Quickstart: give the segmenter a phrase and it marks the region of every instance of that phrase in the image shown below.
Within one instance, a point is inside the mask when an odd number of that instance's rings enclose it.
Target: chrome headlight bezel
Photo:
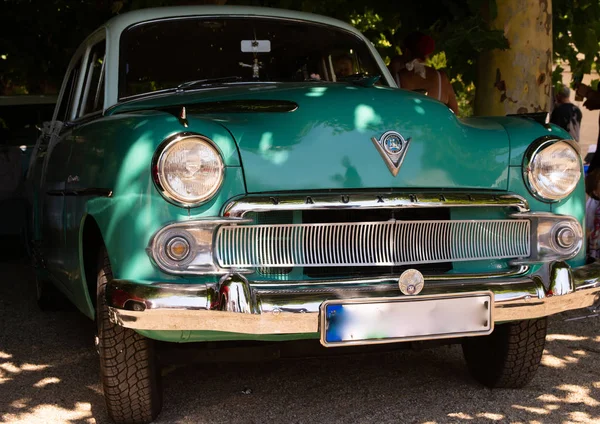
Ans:
[[[242,218],[214,217],[206,217],[189,221],[175,222],[166,225],[156,232],[150,240],[146,250],[153,263],[166,273],[176,275],[206,275],[225,274],[233,272],[240,273],[251,273],[251,269],[234,269],[230,268],[224,269],[219,266],[214,251],[214,246],[216,234],[220,226],[235,225],[249,223],[250,220]],[[169,243],[176,238],[184,239],[190,248],[187,255],[180,259],[173,258],[168,252]]]
[[[173,204],[181,207],[190,208],[199,206],[205,203],[214,197],[221,187],[223,183],[225,171],[225,167],[222,155],[216,144],[210,139],[200,134],[188,132],[182,132],[169,137],[162,142],[156,150],[153,157],[151,166],[152,178],[157,189],[166,200]],[[214,151],[219,164],[219,173],[217,183],[213,186],[211,190],[191,201],[178,197],[176,192],[169,185],[162,171],[165,159],[169,150],[178,143],[191,138],[196,139],[205,144]]]
[[[521,212],[510,216],[516,219],[529,219],[531,223],[531,255],[527,258],[522,258],[510,261],[515,265],[524,265],[544,263],[548,263],[554,261],[565,261],[574,258],[581,252],[585,241],[584,232],[580,222],[575,217],[566,215],[561,215],[545,212]],[[558,241],[558,237],[561,232],[567,230],[571,230],[573,237],[573,242],[568,246],[564,246]]]
[[[525,153],[522,168],[524,181],[531,194],[537,199],[547,203],[553,203],[561,201],[571,195],[577,186],[581,176],[581,159],[579,159],[579,175],[572,188],[567,192],[561,195],[553,195],[548,193],[544,193],[540,188],[536,186],[535,179],[533,172],[532,164],[538,154],[547,148],[557,143],[564,143],[574,150],[575,154],[580,158],[580,149],[578,144],[574,140],[557,138],[553,136],[545,136],[538,139],[531,144]]]

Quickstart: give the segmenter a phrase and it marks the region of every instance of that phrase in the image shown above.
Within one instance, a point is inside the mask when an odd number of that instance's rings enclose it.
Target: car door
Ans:
[[[33,235],[36,253],[41,262],[42,267],[59,283],[66,289],[65,281],[64,252],[65,247],[64,226],[64,209],[66,182],[68,177],[68,171],[66,166],[69,160],[71,145],[68,141],[73,135],[73,120],[81,91],[82,79],[81,73],[82,55],[76,55],[67,72],[51,125],[45,128],[36,145],[30,171],[34,186],[33,201],[34,214]]]
[[[81,271],[79,251],[80,227],[85,214],[87,201],[102,194],[95,183],[94,175],[101,171],[102,161],[94,161],[90,163],[88,159],[98,147],[92,138],[83,134],[82,128],[94,121],[102,117],[104,102],[104,71],[106,44],[103,31],[91,38],[85,61],[85,75],[81,98],[75,121],[74,135],[69,141],[71,154],[68,171],[65,194],[65,240],[64,261],[65,269],[69,277],[70,288],[76,296],[83,295],[80,291]]]

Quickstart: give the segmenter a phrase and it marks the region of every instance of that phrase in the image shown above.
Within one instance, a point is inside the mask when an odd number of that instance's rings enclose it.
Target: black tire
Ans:
[[[490,336],[466,338],[462,343],[463,351],[470,373],[477,381],[490,388],[521,388],[531,381],[540,364],[544,348],[547,329],[547,318],[519,321],[498,325]]]
[[[107,283],[112,279],[112,271],[105,249],[100,253],[97,283],[97,306],[96,310],[98,330],[98,350],[100,358],[100,369],[101,379],[108,415],[117,424],[132,423],[150,423],[158,416],[162,408],[162,391],[160,373],[160,368],[156,360],[153,340],[142,336],[130,329],[113,324],[109,319],[108,310],[104,294]]]

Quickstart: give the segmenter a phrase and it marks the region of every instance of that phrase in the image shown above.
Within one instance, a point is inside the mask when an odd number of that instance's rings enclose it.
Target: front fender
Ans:
[[[493,118],[504,126],[509,135],[511,152],[510,163],[509,191],[523,196],[528,202],[532,211],[544,211],[575,217],[585,229],[585,206],[586,198],[582,165],[581,172],[582,176],[575,190],[566,198],[558,202],[543,202],[532,196],[525,184],[523,174],[523,164],[525,153],[533,141],[545,136],[551,136],[561,139],[571,139],[570,135],[560,127],[551,124],[543,125],[529,119],[509,117]],[[586,245],[575,258],[568,261],[569,266],[576,267],[584,265],[586,256]]]
[[[152,181],[147,181],[152,187],[139,191],[136,184],[130,185],[130,189],[121,191],[110,197],[91,199],[87,204],[87,213],[96,220],[110,259],[114,277],[139,281],[150,281],[158,279],[166,281],[182,281],[181,277],[166,274],[160,271],[151,261],[146,251],[150,239],[159,229],[172,222],[190,219],[190,210],[168,203],[154,188]],[[218,216],[224,203],[229,199],[244,193],[243,177],[241,167],[227,167],[225,171],[224,182],[218,194],[202,207],[193,209],[194,216]]]
[[[223,205],[229,199],[246,193],[236,145],[229,133],[219,124],[211,120],[194,119],[186,129],[175,117],[162,112],[148,111],[139,113],[110,116],[87,124],[78,129],[71,159],[70,173],[79,176],[79,182],[87,189],[92,188],[106,195],[95,197],[77,197],[84,203],[75,208],[83,214],[77,218],[79,249],[81,284],[88,292],[85,274],[84,255],[87,247],[83,233],[85,219],[92,218],[97,225],[101,241],[106,248],[112,268],[114,278],[132,279],[139,282],[160,280],[176,282],[184,280],[180,277],[165,274],[155,267],[146,252],[149,241],[155,232],[168,223],[189,219],[190,215],[199,216],[214,216],[219,214]],[[206,203],[192,210],[174,205],[165,200],[155,187],[152,177],[151,162],[156,149],[164,139],[178,132],[195,132],[213,140],[221,152],[225,166],[223,183],[218,193]],[[84,304],[91,307],[91,300],[87,294]]]

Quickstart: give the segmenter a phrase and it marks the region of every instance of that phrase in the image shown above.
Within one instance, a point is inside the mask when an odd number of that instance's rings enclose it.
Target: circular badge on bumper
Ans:
[[[399,279],[398,283],[400,291],[405,295],[415,295],[419,294],[422,290],[424,286],[424,278],[421,272],[415,269],[408,269],[402,273]]]

